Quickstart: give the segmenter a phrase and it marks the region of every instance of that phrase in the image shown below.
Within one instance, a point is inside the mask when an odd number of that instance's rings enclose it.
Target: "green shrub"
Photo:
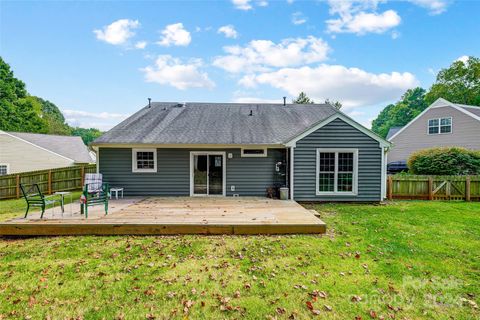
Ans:
[[[432,148],[420,150],[412,154],[408,160],[408,166],[410,171],[415,174],[434,175],[473,175],[480,174],[480,152],[458,147],[450,147],[448,148]]]

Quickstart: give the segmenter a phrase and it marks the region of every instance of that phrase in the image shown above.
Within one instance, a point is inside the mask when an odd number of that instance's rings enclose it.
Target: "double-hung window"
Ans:
[[[317,184],[316,195],[334,194],[344,194],[353,195],[357,194],[358,166],[358,149],[317,149]]]
[[[452,117],[444,117],[446,118],[442,118],[430,119],[428,121],[428,134],[444,134],[451,133],[452,131]]]
[[[132,149],[132,172],[157,172],[157,156],[156,149]]]
[[[9,174],[9,166],[8,164],[4,164],[0,163],[0,176]]]

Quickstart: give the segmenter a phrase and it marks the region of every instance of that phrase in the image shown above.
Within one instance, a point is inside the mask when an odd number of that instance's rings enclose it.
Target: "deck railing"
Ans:
[[[21,195],[20,184],[26,185],[28,187],[35,183],[38,184],[42,193],[49,194],[60,191],[65,191],[81,189],[83,185],[85,173],[96,173],[96,164],[90,164],[92,165],[66,167],[60,168],[26,172],[15,174],[0,176],[0,199],[19,198]]]
[[[434,176],[412,175],[390,175],[387,181],[387,195],[388,199],[412,199],[435,200],[453,200],[480,201],[480,176]]]

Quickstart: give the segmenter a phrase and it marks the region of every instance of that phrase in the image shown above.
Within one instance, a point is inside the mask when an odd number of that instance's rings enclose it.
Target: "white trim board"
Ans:
[[[154,148],[148,149],[144,149],[132,148],[132,173],[156,173],[158,168],[157,167],[157,149],[152,149]],[[137,153],[139,152],[152,152],[153,154],[154,168],[152,169],[138,169],[137,164]]]
[[[341,113],[336,113],[328,118],[319,122],[305,131],[299,135],[290,140],[285,143],[285,146],[290,147],[296,147],[296,142],[300,140],[333,121],[339,119],[345,122],[360,131],[366,135],[379,142],[380,147],[390,147],[391,143],[380,137],[354,120],[347,116]]]
[[[55,152],[37,145],[29,141],[28,141],[16,136],[4,131],[0,130],[0,133],[4,134],[19,140],[23,142],[38,148],[65,159],[71,161],[75,163],[76,161],[73,159],[66,157]]]
[[[466,110],[461,107],[454,104],[445,99],[441,98],[439,98],[433,103],[403,127],[398,131],[389,139],[390,141],[396,137],[413,123],[416,121],[429,110],[434,108],[445,107],[451,107],[479,121],[480,121],[480,117]]]

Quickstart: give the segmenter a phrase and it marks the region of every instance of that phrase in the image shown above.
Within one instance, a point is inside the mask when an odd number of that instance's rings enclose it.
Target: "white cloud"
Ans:
[[[217,31],[217,33],[222,33],[226,36],[224,37],[236,39],[238,37],[238,33],[235,29],[233,25],[224,25],[226,26],[221,26]]]
[[[146,45],[147,47],[147,42],[145,41],[139,41],[135,43],[135,48],[140,49],[145,49]]]
[[[279,43],[275,43],[269,40],[254,40],[249,42],[247,46],[243,47],[237,46],[228,46],[223,49],[228,55],[216,57],[212,64],[231,73],[241,73],[257,71],[265,71],[272,67],[283,67],[314,63],[326,60],[330,48],[326,42],[319,38],[309,36],[306,38],[284,39]]]
[[[381,13],[376,12],[377,7],[380,0],[355,0],[343,1],[329,0],[330,9],[329,11],[331,15],[338,15],[339,18],[327,20],[327,31],[331,33],[354,33],[360,35],[368,33],[383,33],[386,31],[399,25],[401,21],[401,17],[393,10],[388,10]]]
[[[107,26],[104,26],[102,30],[97,29],[93,31],[98,39],[114,45],[119,45],[124,44],[127,40],[136,34],[132,31],[140,26],[140,24],[138,20],[121,19],[114,22]]]
[[[90,128],[97,128],[101,130],[108,130],[114,126],[121,121],[127,118],[130,115],[126,114],[103,112],[97,113],[78,110],[66,109],[61,111],[65,117],[68,124],[75,127]]]
[[[189,45],[191,41],[191,37],[190,32],[185,29],[182,23],[177,23],[175,24],[167,25],[164,30],[161,31],[162,37],[160,41],[156,43],[163,46],[169,46],[173,45],[178,46],[185,46]]]
[[[268,6],[268,1],[266,0],[256,0],[255,2],[251,0],[231,0],[232,3],[236,9],[247,11],[253,9],[253,3],[258,6],[260,7],[264,7]]]
[[[292,14],[292,16],[291,20],[294,25],[299,25],[304,24],[307,20],[303,15],[301,12],[296,12]]]
[[[449,1],[447,0],[408,0],[414,4],[427,9],[429,10],[430,14],[435,15],[445,12],[448,6]]]
[[[470,56],[464,55],[462,56],[461,56],[455,60],[455,62],[458,61],[460,61],[464,63],[464,64],[468,63],[469,57]]]
[[[313,99],[319,101],[323,101],[327,98],[340,101],[346,109],[364,106],[369,106],[393,100],[398,99],[405,90],[414,87],[418,85],[418,81],[413,74],[406,72],[402,73],[396,72],[375,74],[356,68],[349,68],[339,65],[332,65],[322,64],[316,67],[285,68],[272,72],[266,72],[255,75],[249,75],[248,83],[251,85],[268,85],[283,90],[292,96],[296,96],[299,92],[304,91]]]
[[[158,83],[164,85],[170,85],[178,89],[183,90],[190,88],[212,88],[215,86],[214,82],[210,80],[206,72],[201,72],[202,62],[200,59],[193,59],[185,63],[181,62],[180,60],[169,55],[160,55],[156,60],[154,65],[141,69],[145,73],[145,81]]]
[[[260,0],[257,2],[258,6],[263,7],[269,6],[268,5],[268,1],[264,0]]]
[[[241,10],[250,10],[253,8],[251,4],[251,0],[232,0],[232,2],[235,8]]]

